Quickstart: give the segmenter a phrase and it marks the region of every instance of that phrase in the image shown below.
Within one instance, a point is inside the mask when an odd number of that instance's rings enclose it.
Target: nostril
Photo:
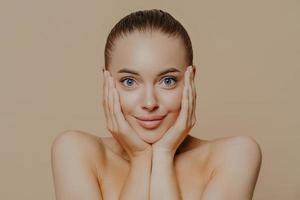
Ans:
[[[144,102],[143,107],[148,108],[146,109],[151,109],[151,110],[156,108],[157,106],[158,108],[158,103],[156,99],[153,97],[149,98],[146,98]]]
[[[144,108],[148,110],[152,111],[158,108],[157,106],[145,106]]]
[[[148,110],[152,111],[158,108],[159,107],[157,103],[155,102],[147,102],[144,106],[143,104],[143,108]]]

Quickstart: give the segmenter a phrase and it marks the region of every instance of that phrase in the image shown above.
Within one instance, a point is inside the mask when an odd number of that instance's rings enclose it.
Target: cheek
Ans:
[[[175,88],[177,89],[167,91],[165,90],[161,91],[157,94],[161,105],[163,106],[163,108],[170,112],[178,112],[180,109],[181,105],[182,91],[182,87]],[[120,99],[120,104],[124,115],[132,113],[134,113],[135,110],[140,103],[140,96],[139,92],[135,91],[136,92],[131,92],[125,91],[121,89],[117,89],[119,93]]]
[[[178,112],[180,110],[181,104],[182,92],[180,88],[179,89],[168,91],[170,92],[164,92],[164,93],[160,95],[160,98],[161,102],[164,106],[169,112]]]
[[[138,94],[137,94],[133,92],[127,92],[123,90],[118,90],[120,98],[120,103],[122,110],[124,114],[125,115],[129,113],[133,113],[131,112],[135,109],[138,102]]]

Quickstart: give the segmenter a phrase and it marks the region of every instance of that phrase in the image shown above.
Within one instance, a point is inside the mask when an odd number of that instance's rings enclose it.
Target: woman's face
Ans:
[[[108,68],[116,84],[116,88],[120,96],[120,102],[123,114],[125,118],[131,126],[144,141],[151,144],[159,140],[164,134],[175,122],[180,111],[181,105],[182,92],[184,85],[184,73],[187,67],[185,56],[185,49],[180,39],[174,37],[170,37],[160,32],[148,32],[144,33],[138,32],[133,32],[126,36],[116,40],[113,52],[111,58],[111,63]],[[164,117],[161,121],[141,121],[137,118],[146,118],[150,117]]]

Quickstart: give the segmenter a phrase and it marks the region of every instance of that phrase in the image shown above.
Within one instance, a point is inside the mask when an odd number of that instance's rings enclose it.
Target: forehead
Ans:
[[[180,38],[176,37],[171,37],[167,35],[157,31],[151,32],[140,32],[136,31],[116,40],[113,51],[111,55],[111,62],[110,69],[113,73],[123,68],[130,69],[137,71],[142,74],[149,74],[158,72],[168,68],[173,67],[180,69],[184,69],[187,65],[185,57],[185,49],[183,44]]]

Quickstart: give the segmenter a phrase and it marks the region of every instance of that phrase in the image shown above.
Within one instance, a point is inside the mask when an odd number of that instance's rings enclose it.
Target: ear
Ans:
[[[195,79],[196,71],[196,66],[194,65],[192,65],[193,69],[193,76]]]
[[[98,71],[101,71],[103,74],[105,70],[105,66],[100,66],[100,70]]]

